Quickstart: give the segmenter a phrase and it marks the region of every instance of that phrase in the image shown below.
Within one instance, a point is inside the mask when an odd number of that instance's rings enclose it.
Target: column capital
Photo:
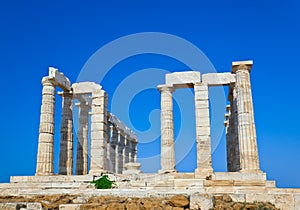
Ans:
[[[249,60],[245,61],[236,61],[232,62],[232,73],[236,73],[237,70],[245,70],[251,72],[252,67],[253,63],[253,61],[252,60]]]
[[[45,86],[56,86],[56,83],[52,78],[48,77],[43,77],[42,80],[42,85]]]
[[[175,88],[173,86],[167,85],[163,84],[165,85],[158,85],[157,87],[160,92],[165,92],[166,91],[171,93],[175,91]]]

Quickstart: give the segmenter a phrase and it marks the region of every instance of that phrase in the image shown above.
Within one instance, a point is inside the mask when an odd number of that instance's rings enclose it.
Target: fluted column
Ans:
[[[161,94],[161,170],[159,170],[159,173],[163,173],[176,172],[175,167],[175,161],[174,140],[174,131],[173,112],[172,93],[174,90],[174,88],[166,85],[159,85],[158,88]]]
[[[132,144],[132,148],[131,146],[132,150],[131,153],[130,162],[136,162],[136,157],[137,159],[136,155],[137,157],[137,142],[133,141],[131,142]]]
[[[230,100],[230,105],[227,111],[231,114],[229,114],[229,120],[228,118],[229,125],[227,139],[227,168],[229,172],[235,172],[240,170],[240,154],[239,149],[238,132],[237,125],[238,127],[237,110],[237,92],[235,86],[236,85],[231,85],[230,90],[228,97],[229,102]]]
[[[77,145],[76,166],[76,174],[79,175],[84,175],[88,173],[88,120],[89,112],[88,114],[90,107],[86,104],[81,102],[77,104],[79,108],[79,120],[77,136],[78,141]]]
[[[122,174],[124,165],[123,166],[124,161],[124,157],[123,153],[125,145],[125,140],[124,135],[119,129],[118,134],[118,149],[117,154],[118,152],[118,158],[117,173]]]
[[[106,153],[107,135],[107,110],[106,112],[107,104],[107,96],[104,90],[97,89],[92,92],[92,101],[91,124],[91,136],[90,165],[90,169],[89,174],[97,175],[101,175],[101,173],[105,172],[106,168],[106,161],[107,157]]]
[[[72,114],[73,97],[72,93],[66,92],[61,92],[58,94],[62,96],[62,114],[60,132],[61,136],[60,137],[60,147],[59,166],[59,174],[68,175],[72,175],[73,163],[73,112]]]
[[[55,85],[53,81],[47,77],[44,77],[42,80],[43,87],[42,94],[42,101],[40,117],[39,135],[38,146],[37,160],[36,169],[36,176],[42,176],[53,175],[54,171],[53,161],[54,159],[54,121],[55,99]]]
[[[106,148],[107,152],[106,156],[107,154],[106,159],[106,170],[108,171],[112,171],[112,167],[111,158],[110,159],[111,155],[111,135],[112,137],[111,132],[111,128],[108,122],[107,127],[107,137]]]
[[[236,74],[236,88],[237,100],[238,134],[239,143],[240,159],[240,168],[242,172],[256,172],[260,171],[258,154],[256,138],[256,130],[254,120],[254,115],[252,98],[252,94],[250,80],[250,75],[249,73],[251,70],[253,62],[251,61],[243,61],[241,62],[233,62],[232,67],[232,72]]]
[[[116,152],[118,148],[117,149],[118,139],[118,132],[115,126],[113,125],[111,125],[112,135],[111,145],[111,149],[110,158],[112,166],[112,172],[116,173],[117,171],[116,167],[116,163],[118,159],[116,158],[119,158],[115,155],[117,155]]]
[[[213,171],[212,167],[211,154],[211,145],[210,122],[209,105],[208,90],[208,86],[205,84],[199,82],[194,84],[195,103],[196,133],[197,160],[197,167],[195,171],[196,176],[200,178],[205,178],[211,175]]]
[[[125,135],[125,146],[124,153],[125,151],[124,161],[124,165],[129,162],[131,161],[129,161],[130,155],[130,153],[131,141],[128,135]]]

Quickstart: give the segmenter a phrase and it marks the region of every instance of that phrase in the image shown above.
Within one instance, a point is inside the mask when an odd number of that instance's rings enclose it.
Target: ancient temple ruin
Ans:
[[[166,197],[180,193],[190,197],[190,209],[213,209],[213,196],[226,195],[236,202],[254,202],[258,201],[271,202],[281,209],[300,209],[300,189],[277,189],[275,181],[265,179],[267,174],[260,170],[258,154],[250,78],[250,73],[252,66],[252,61],[233,62],[231,72],[223,73],[209,73],[201,75],[199,71],[189,71],[166,74],[166,80],[164,84],[158,86],[161,96],[161,169],[154,173],[142,173],[139,169],[140,165],[137,161],[137,135],[107,109],[108,97],[104,89],[98,84],[91,82],[83,82],[71,84],[69,80],[64,74],[53,68],[49,68],[49,75],[42,79],[43,86],[36,170],[35,176],[11,176],[9,184],[0,184],[0,195],[13,195],[24,196],[58,194],[83,195],[87,197],[109,195],[131,197]],[[193,172],[180,172],[176,171],[174,144],[174,131],[172,93],[179,88],[194,88],[194,94],[196,129],[197,167]],[[225,119],[227,158],[227,172],[215,172],[212,166],[212,162],[209,96],[209,88],[214,86],[229,86],[228,105],[224,107]],[[62,106],[60,133],[59,169],[58,174],[54,176],[54,129],[56,120],[54,118],[56,87],[61,88]],[[103,172],[116,182],[116,189],[104,190],[96,190],[90,182],[99,177]],[[70,209],[78,209],[81,204],[68,204]],[[78,116],[74,114],[73,105],[77,106],[79,111]],[[78,121],[78,130],[74,131],[73,124]],[[76,157],[73,157],[75,145],[77,140],[77,146]]]
[[[36,176],[49,176],[54,174],[54,119],[56,87],[60,87],[63,91],[58,93],[62,98],[62,108],[60,134],[59,175],[72,175],[74,158],[73,155],[74,141],[73,126],[73,102],[76,98],[79,102],[75,105],[79,107],[78,128],[77,134],[76,175],[84,175],[88,174],[99,175],[104,172],[121,173],[123,172],[127,164],[139,167],[136,161],[137,135],[115,116],[107,110],[107,106],[108,100],[107,95],[100,85],[92,82],[75,83],[71,85],[70,81],[65,75],[54,68],[49,68],[49,75],[42,79],[43,88],[42,93],[42,102],[41,109],[36,172]],[[90,156],[88,156],[89,116],[91,116],[90,145]],[[88,162],[90,162],[90,168],[88,172]]]
[[[198,71],[177,72],[166,75],[166,84],[157,86],[161,94],[161,172],[175,172],[174,139],[173,114],[172,97],[172,92],[179,88],[194,88],[195,113],[196,117],[196,134],[197,156],[197,167],[195,171],[195,177],[204,179],[213,175],[213,171],[211,157],[211,137],[209,103],[209,95],[208,93],[209,87],[220,86],[229,86],[229,92],[228,99],[230,104],[226,108],[227,112],[225,116],[226,120],[224,123],[226,127],[227,164],[229,172],[243,172],[245,175],[250,173],[263,174],[260,170],[257,146],[252,97],[250,79],[250,73],[253,62],[251,61],[232,62],[232,71],[228,73],[209,73],[201,75]]]
[[[107,172],[122,174],[127,164],[130,169],[135,169],[138,174],[140,164],[136,163],[137,138],[136,134],[111,113],[107,110],[108,96],[100,85],[92,82],[84,82],[71,84],[68,78],[56,69],[50,67],[49,74],[41,80],[43,85],[38,148],[36,176],[46,176],[53,175],[54,133],[55,86],[59,87],[64,91],[58,93],[62,98],[62,108],[60,136],[59,175],[72,175],[73,169],[73,144],[74,140],[73,129],[73,103],[75,99],[80,102],[76,104],[79,108],[77,139],[76,168],[76,175],[83,175],[87,174],[98,175]],[[209,88],[216,86],[229,86],[228,105],[223,109],[227,111],[225,115],[227,158],[228,172],[242,172],[243,177],[251,176],[260,177],[259,179],[265,180],[265,174],[260,171],[256,137],[250,78],[250,73],[252,66],[252,61],[232,62],[232,71],[227,73],[209,73],[201,75],[199,71],[188,71],[166,74],[166,84],[157,86],[161,96],[161,168],[158,174],[177,173],[175,163],[172,92],[179,88],[194,88],[196,131],[197,165],[192,177],[199,179],[217,179],[225,176],[230,180],[230,173],[215,173],[212,167],[210,116],[209,103]],[[90,144],[90,152],[88,152],[89,122],[89,114],[91,119]],[[88,171],[88,161],[91,165]]]

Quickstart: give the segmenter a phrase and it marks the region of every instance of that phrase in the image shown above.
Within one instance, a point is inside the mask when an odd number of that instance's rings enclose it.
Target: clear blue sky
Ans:
[[[10,175],[33,175],[35,171],[40,106],[41,102],[41,78],[47,74],[48,66],[55,66],[65,73],[74,83],[85,63],[96,51],[109,42],[126,35],[143,32],[162,32],[180,37],[194,44],[207,56],[218,72],[231,71],[231,61],[249,59],[255,60],[251,76],[261,169],[267,173],[268,179],[276,180],[279,187],[300,187],[300,132],[299,128],[300,110],[299,84],[300,68],[297,62],[300,56],[300,3],[295,0],[280,1],[274,0],[254,1],[181,1],[80,1],[34,1],[1,1],[0,6],[1,92],[0,173],[0,182],[7,182]],[[161,55],[143,55],[128,58],[114,66],[102,82],[103,87],[111,97],[122,81],[130,75],[142,69],[157,68],[172,72],[176,71],[189,70],[187,66],[176,60]],[[156,111],[159,107],[160,95],[155,89],[145,90],[134,96],[130,104],[129,113],[134,129],[145,130],[153,128],[154,136],[159,134],[159,123]],[[213,155],[213,163],[215,171],[226,171],[225,154],[225,140],[223,135]],[[159,138],[140,146],[139,157],[146,157],[159,154]],[[195,147],[177,166],[179,171],[193,170],[195,166]],[[58,155],[58,147],[60,115],[60,99],[58,99],[56,114],[56,162]],[[180,101],[174,105],[176,134],[184,117],[180,116]],[[149,115],[155,119],[153,125],[149,124]],[[192,123],[189,131],[193,137],[194,128]],[[193,121],[192,115],[184,118]],[[122,101],[115,102],[121,107]],[[159,75],[161,81],[164,75]],[[176,97],[181,95],[179,90]]]

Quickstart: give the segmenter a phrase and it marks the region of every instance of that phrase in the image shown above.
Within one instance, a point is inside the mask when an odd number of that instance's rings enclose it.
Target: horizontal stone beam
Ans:
[[[137,140],[137,137],[134,131],[133,131],[129,128],[121,121],[114,115],[111,113],[109,113],[109,122],[116,126],[116,127],[127,135],[132,139]]]
[[[230,73],[207,73],[202,75],[202,83],[207,84],[209,86],[220,86],[229,85],[233,83],[235,83],[235,75]]]
[[[80,95],[78,94],[92,94],[93,91],[97,89],[102,89],[102,86],[93,82],[81,82],[79,83],[75,83],[72,85],[73,93],[73,94],[77,95],[76,94]]]
[[[197,82],[200,82],[200,72],[194,71],[187,71],[183,72],[177,72],[166,74],[166,85],[171,86],[172,86],[175,88],[188,88],[193,87],[193,84]]]
[[[49,67],[49,74],[48,78],[49,78],[55,81],[56,85],[65,91],[70,91],[71,87],[71,84],[69,79],[62,73],[58,71],[59,70],[53,67]]]

